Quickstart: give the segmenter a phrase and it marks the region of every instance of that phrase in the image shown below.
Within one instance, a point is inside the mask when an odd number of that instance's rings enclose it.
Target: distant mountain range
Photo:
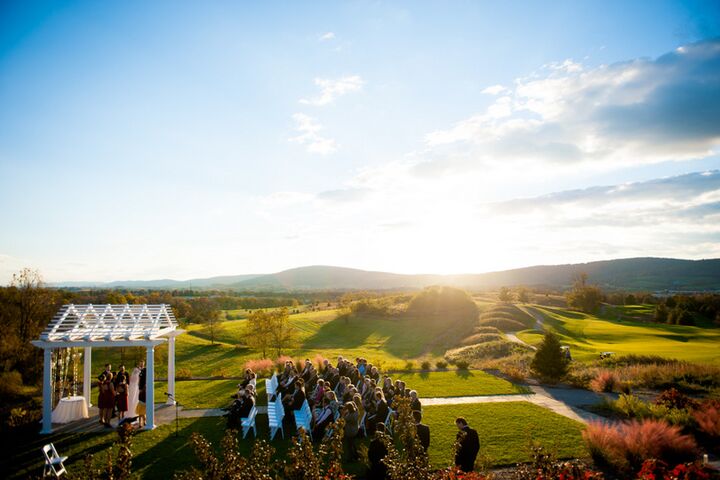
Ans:
[[[182,281],[172,280],[93,282],[59,282],[52,285],[58,287],[152,289],[215,288],[251,291],[353,290],[385,290],[416,289],[438,284],[451,285],[472,289],[479,289],[521,285],[562,288],[570,285],[575,275],[581,272],[588,273],[590,283],[597,284],[606,289],[618,289],[644,291],[670,290],[675,291],[697,291],[720,290],[720,259],[690,260],[655,258],[630,258],[577,264],[538,266],[495,272],[477,274],[445,275],[424,274],[410,275],[328,266],[307,266],[269,274],[223,276]]]

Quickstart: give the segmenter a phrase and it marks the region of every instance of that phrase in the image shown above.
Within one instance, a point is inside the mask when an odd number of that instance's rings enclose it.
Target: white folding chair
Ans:
[[[55,475],[58,479],[62,474],[67,473],[63,464],[69,457],[60,457],[52,443],[42,446],[43,453],[45,460],[45,465],[43,475],[45,477],[51,474]]]
[[[243,434],[243,438],[247,438],[246,437],[251,429],[255,437],[257,437],[256,428],[256,423],[257,407],[253,406],[247,418],[241,418],[241,425]]]

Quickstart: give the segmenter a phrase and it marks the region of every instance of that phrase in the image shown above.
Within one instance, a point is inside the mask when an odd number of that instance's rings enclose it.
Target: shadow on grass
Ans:
[[[469,378],[474,376],[474,373],[467,369],[459,369],[455,371],[456,375],[466,380]]]

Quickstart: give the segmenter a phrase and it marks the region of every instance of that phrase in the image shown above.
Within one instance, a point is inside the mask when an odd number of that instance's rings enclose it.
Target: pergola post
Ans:
[[[154,400],[154,346],[152,345],[147,346],[146,365],[146,430],[151,430],[155,428],[154,421],[154,409],[155,405]]]
[[[91,400],[92,372],[91,364],[92,362],[92,347],[84,347],[84,356],[83,385],[83,395],[85,399],[88,409],[92,406]]]
[[[53,396],[51,379],[52,375],[52,348],[44,348],[43,393],[43,408],[42,427],[41,434],[48,434],[52,433],[52,396]]]
[[[167,398],[167,404],[174,405],[176,401],[175,400],[175,336],[171,335],[168,339],[168,351],[167,374],[167,386],[168,390],[166,391],[170,394]]]

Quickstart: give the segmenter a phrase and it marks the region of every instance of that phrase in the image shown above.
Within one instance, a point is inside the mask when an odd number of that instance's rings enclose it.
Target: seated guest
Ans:
[[[359,374],[359,375],[364,377],[366,373],[366,364],[363,358],[358,358],[356,361],[357,366],[357,370]]]
[[[357,394],[357,389],[353,386],[351,385],[346,388],[342,398],[343,403],[348,403],[346,402],[351,401],[355,394]]]
[[[374,380],[375,382],[379,382],[381,377],[380,378],[380,373],[378,369],[370,364],[368,364],[367,369],[371,370],[370,371],[370,378]]]
[[[288,375],[286,380],[278,385],[277,389],[281,396],[283,396],[288,393],[291,393],[294,389],[294,385],[296,381],[297,381],[299,377],[296,370],[293,367]]]
[[[421,423],[422,417],[422,413],[418,410],[414,410],[413,415],[415,422],[416,430],[419,441],[426,453],[430,444],[430,431],[429,426]]]
[[[366,420],[366,428],[369,428],[368,433],[370,434],[374,433],[373,428],[379,423],[384,423],[387,417],[389,412],[389,408],[381,390],[375,393],[375,410]]]
[[[326,383],[330,383],[330,387],[334,389],[338,382],[339,382],[340,376],[338,370],[330,365],[329,367],[328,365],[328,370],[329,372],[325,379]]]
[[[314,440],[319,441],[324,437],[326,427],[334,421],[339,409],[339,406],[336,398],[334,392],[330,391],[326,393],[323,402],[323,406],[316,417],[315,420],[312,432],[312,436]]]
[[[405,382],[404,382],[400,380],[396,380],[394,386],[394,391],[395,395],[403,396],[403,397],[407,395],[405,388]]]
[[[410,408],[414,411],[421,411],[422,409],[421,403],[415,390],[411,390],[409,394],[411,402],[410,404]]]
[[[359,419],[357,408],[355,404],[351,401],[344,404],[341,414],[345,422],[344,429],[344,440],[350,455],[350,459],[354,461],[358,459],[358,455],[357,448],[355,444],[355,440],[358,435]]]
[[[315,374],[315,370],[313,366],[311,361],[309,359],[305,359],[305,364],[303,370],[300,375],[306,384],[310,381]]]
[[[387,402],[391,404],[396,393],[396,389],[394,388],[393,383],[391,378],[386,376],[384,379],[382,390]]]
[[[246,369],[244,373],[242,382],[237,386],[242,389],[243,389],[250,383],[252,371],[250,368]]]
[[[290,419],[294,419],[293,410],[300,410],[306,398],[304,387],[304,382],[302,379],[298,379],[296,383],[294,392],[285,396],[282,401],[285,411],[285,418]]]
[[[350,384],[350,379],[347,377],[341,377],[335,389],[335,392],[338,397],[342,397]]]
[[[356,405],[360,421],[360,422],[364,421],[365,410],[363,405],[361,396],[357,393],[353,396],[352,400],[355,405]]]
[[[328,372],[328,368],[330,365],[328,360],[327,359],[323,359],[321,370],[319,373],[321,378],[324,380],[326,379],[326,376]]]
[[[319,379],[315,388],[308,400],[312,408],[316,405],[320,405],[324,397],[326,389],[325,388],[325,380]]]
[[[248,417],[252,409],[255,404],[255,400],[248,390],[241,389],[238,398],[233,402],[228,410],[227,417],[227,427],[237,429],[241,427],[241,419]]]

